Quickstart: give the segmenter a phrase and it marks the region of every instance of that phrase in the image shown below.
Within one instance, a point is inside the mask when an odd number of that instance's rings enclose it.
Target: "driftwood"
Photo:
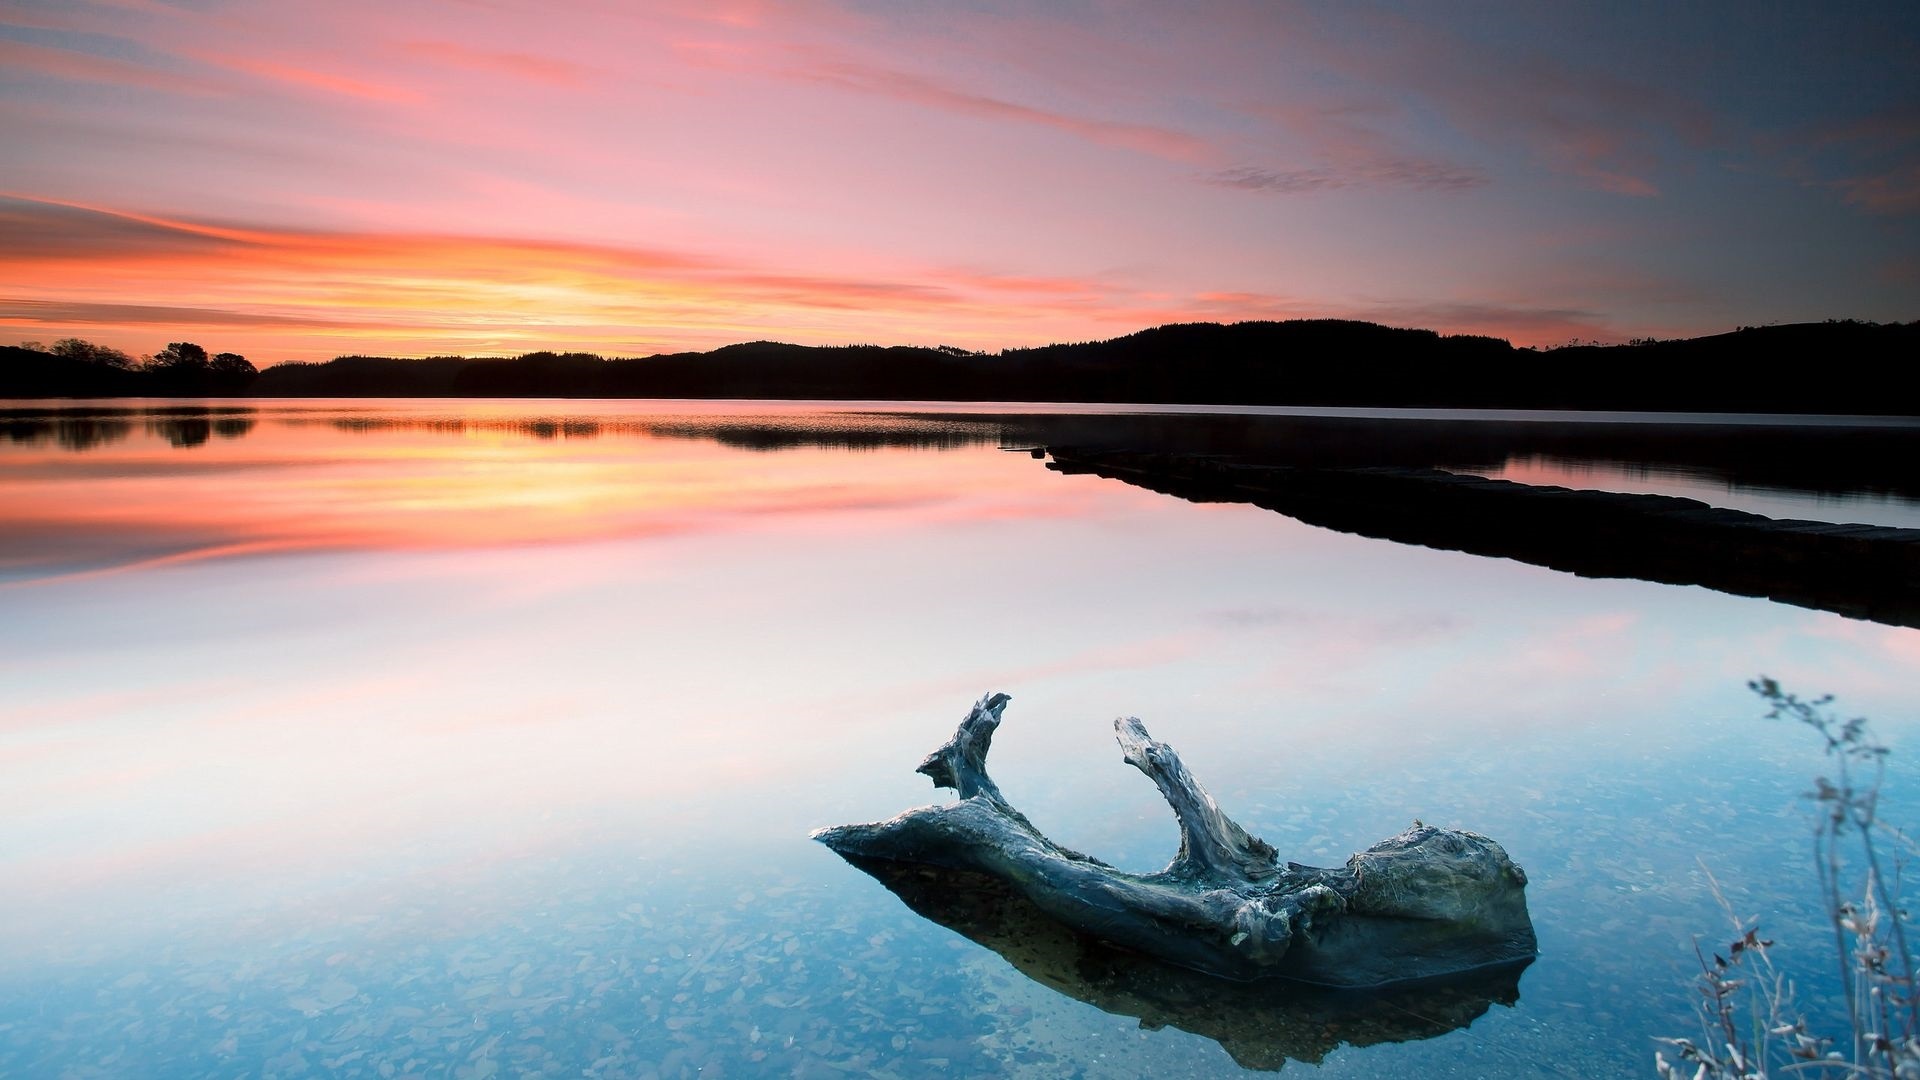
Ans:
[[[1106,943],[1195,971],[1237,980],[1277,977],[1346,988],[1375,987],[1529,962],[1537,949],[1524,898],[1525,876],[1496,842],[1476,834],[1420,824],[1351,857],[1342,868],[1316,868],[1279,860],[1274,849],[1227,817],[1168,746],[1153,740],[1137,718],[1114,723],[1124,759],[1154,781],[1173,808],[1181,830],[1180,852],[1164,870],[1144,875],[1127,873],[1050,841],[1005,799],[986,771],[986,757],[1009,696],[997,693],[981,698],[948,742],[929,756],[916,770],[961,796],[957,803],[913,809],[885,822],[820,829],[813,837],[858,865],[885,861],[973,872],[998,880],[1053,920]]]

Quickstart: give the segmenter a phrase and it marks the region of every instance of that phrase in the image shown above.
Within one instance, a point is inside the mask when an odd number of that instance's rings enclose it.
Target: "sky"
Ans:
[[[0,0],[0,343],[77,336],[145,355],[181,339],[269,364],[342,355],[510,354],[548,347],[637,356],[752,340],[1004,347],[1105,338],[1168,322],[1335,317],[1501,336],[1525,346],[1704,334],[1778,321],[1920,319],[1920,4],[1339,4],[795,0],[528,0]]]

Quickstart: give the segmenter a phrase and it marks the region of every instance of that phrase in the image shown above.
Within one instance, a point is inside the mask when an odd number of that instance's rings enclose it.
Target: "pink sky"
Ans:
[[[1740,324],[1838,317],[1919,318],[1920,18],[1900,5],[1833,15],[1697,8],[1683,14],[1239,4],[620,3],[3,0],[0,35],[0,342],[80,336],[144,354],[181,338],[269,363],[347,354],[515,353],[548,346],[637,355],[755,339],[1007,346],[1108,337],[1169,321],[1336,316],[1504,336],[1522,344],[1718,332]]]

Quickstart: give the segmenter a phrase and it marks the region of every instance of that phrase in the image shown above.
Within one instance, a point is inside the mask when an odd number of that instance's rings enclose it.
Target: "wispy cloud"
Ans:
[[[1712,139],[1717,124],[1705,107],[1675,94],[1560,62],[1530,59],[1503,73],[1467,52],[1441,55],[1427,85],[1463,126],[1486,133],[1490,138],[1517,137],[1542,162],[1607,192],[1636,197],[1654,196],[1660,191],[1654,175],[1661,156],[1660,139],[1671,138],[1698,146]]]
[[[1203,179],[1216,185],[1269,194],[1295,195],[1363,188],[1393,188],[1421,191],[1459,191],[1487,185],[1492,180],[1484,170],[1447,161],[1423,153],[1409,142],[1383,130],[1400,118],[1396,108],[1381,102],[1355,101],[1337,104],[1257,103],[1241,107],[1251,116],[1276,126],[1294,146],[1290,156],[1308,163],[1279,168],[1245,164],[1207,174]]]
[[[61,325],[81,327],[162,326],[191,327],[236,327],[269,326],[329,329],[367,325],[319,316],[294,316],[199,307],[47,300],[0,296],[0,324],[37,325]]]
[[[1038,126],[1066,132],[1089,141],[1180,161],[1204,160],[1212,153],[1205,139],[1161,126],[1081,117],[952,86],[925,75],[839,61],[793,69],[793,76],[900,101],[986,118]]]
[[[143,254],[175,255],[187,251],[203,251],[226,242],[223,238],[187,229],[163,220],[109,212],[69,202],[15,197],[0,191],[0,232],[8,238],[4,250],[0,250],[0,264],[33,260],[82,259],[100,257],[136,257]]]
[[[223,95],[232,89],[215,80],[81,51],[0,39],[0,66],[14,72],[35,74],[72,82],[99,83],[166,92],[196,95]]]
[[[1219,171],[1205,176],[1207,181],[1216,185],[1272,194],[1305,194],[1365,187],[1378,187],[1454,191],[1483,186],[1490,182],[1486,173],[1439,162],[1399,159],[1388,159],[1355,163],[1350,165],[1281,170],[1242,166]]]
[[[402,52],[411,57],[474,71],[520,78],[556,86],[573,86],[581,83],[588,71],[584,66],[554,57],[524,52],[476,48],[449,41],[422,41],[405,42],[401,47]]]
[[[32,29],[79,33],[117,35],[127,30],[126,17],[149,14],[165,16],[179,14],[178,10],[152,0],[42,0],[38,3],[15,1],[0,7],[0,25]]]
[[[1496,149],[1518,148],[1539,164],[1599,190],[1644,198],[1658,193],[1657,173],[1667,141],[1700,148],[1715,139],[1720,123],[1705,105],[1672,89],[1626,78],[1564,54],[1548,55],[1537,46],[1496,46],[1453,34],[1431,21],[1377,17],[1359,19],[1370,31],[1361,39],[1316,38],[1314,55],[1333,70],[1395,96],[1450,127]]]
[[[1836,168],[1846,174],[1830,182],[1846,202],[1875,214],[1902,215],[1920,212],[1920,106],[1907,106],[1878,110],[1815,133],[1807,141],[1814,151],[1839,159]]]
[[[197,221],[12,197],[0,199],[0,222],[33,242],[0,255],[0,278],[12,282],[0,304],[0,320],[30,336],[60,335],[77,328],[114,327],[129,337],[108,342],[135,349],[163,328],[220,328],[233,346],[269,362],[367,348],[388,352],[506,351],[567,346],[621,353],[661,351],[641,344],[667,340],[684,349],[768,336],[811,342],[956,340],[988,347],[1082,338],[1177,321],[1345,317],[1542,343],[1615,336],[1597,311],[1549,305],[1295,296],[1229,290],[1159,297],[1114,280],[1011,274],[933,267],[874,277],[797,272],[696,251],[480,236],[331,232]]]
[[[369,80],[282,60],[202,53],[195,58],[210,64],[240,72],[282,86],[391,105],[419,103],[425,97],[411,88]]]
[[[1188,163],[1212,160],[1218,154],[1206,138],[1163,125],[1096,117],[1036,104],[1003,92],[986,92],[937,75],[853,59],[839,51],[790,41],[747,39],[714,40],[705,38],[676,42],[675,53],[685,62],[699,66],[766,75],[980,119],[1055,130],[1095,144]]]
[[[896,276],[857,276],[798,272],[703,252],[519,238],[430,234],[330,232],[172,219],[157,215],[14,196],[0,198],[0,222],[32,242],[0,253],[0,280],[12,282],[0,307],[0,321],[57,333],[70,326],[255,328],[290,332],[304,329],[372,339],[378,348],[406,350],[399,342],[423,341],[425,351],[478,347],[578,345],[618,352],[620,340],[677,338],[680,344],[720,344],[766,335],[762,320],[782,327],[781,336],[814,341],[917,340],[941,325],[1053,320],[1113,291],[1099,282],[937,269]],[[324,339],[305,342],[304,354],[332,347]],[[829,328],[866,326],[858,337]]]
[[[1845,178],[1834,182],[1845,201],[1874,213],[1891,214],[1909,214],[1920,212],[1920,163],[1913,163],[1878,174]]]

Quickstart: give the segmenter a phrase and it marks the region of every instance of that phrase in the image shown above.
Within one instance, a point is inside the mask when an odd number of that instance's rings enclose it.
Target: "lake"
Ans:
[[[1717,947],[1732,935],[1708,875],[1740,915],[1757,915],[1816,1018],[1834,1009],[1802,793],[1825,766],[1813,733],[1771,720],[1744,683],[1763,672],[1802,694],[1834,692],[1894,746],[1885,814],[1913,821],[1920,632],[1696,588],[1602,579],[1330,532],[1249,505],[1195,504],[1090,475],[1059,475],[1021,449],[1070,439],[1419,462],[1537,482],[1677,493],[1776,516],[1920,525],[1909,468],[1920,431],[1905,421],[1358,414],[1346,411],[634,401],[15,402],[0,414],[0,1076],[1222,1076],[1244,1068],[1355,1077],[1650,1075],[1655,1035],[1694,1035],[1694,940]],[[1541,953],[1513,985],[1360,1003],[1128,982],[994,948],[926,917],[807,837],[813,827],[883,818],[943,798],[912,771],[984,692],[1013,695],[991,764],[1006,796],[1054,839],[1133,871],[1158,869],[1178,846],[1171,813],[1113,746],[1112,718],[1141,716],[1240,822],[1294,860],[1328,866],[1419,819],[1492,835],[1524,869]]]

